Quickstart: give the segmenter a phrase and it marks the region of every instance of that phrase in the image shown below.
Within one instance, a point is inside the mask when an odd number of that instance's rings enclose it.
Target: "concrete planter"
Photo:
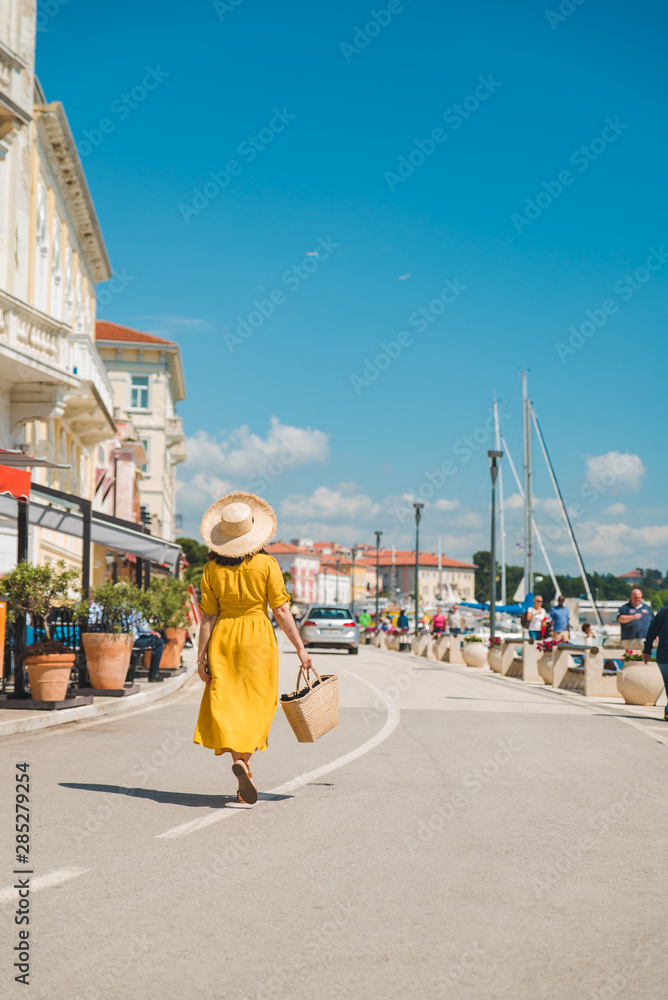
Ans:
[[[378,648],[386,648],[386,636],[384,632],[380,631],[372,637],[372,645]]]
[[[616,680],[618,690],[627,704],[646,706],[651,706],[655,705],[664,687],[662,675],[656,663],[645,664],[638,661],[629,661],[617,675]]]
[[[488,650],[483,642],[468,642],[464,641],[462,648],[462,654],[465,664],[471,667],[482,668],[487,664],[487,654]]]
[[[411,642],[407,634],[399,636],[399,640],[398,649],[401,652],[405,652],[407,653],[411,651]]]
[[[412,640],[411,647],[413,653],[418,656],[427,656],[428,647],[431,641],[431,636],[428,634],[421,634]]]
[[[81,636],[86,655],[87,667],[93,689],[119,690],[123,688],[130,662],[134,639],[133,634],[123,633],[102,633],[86,632]]]
[[[553,654],[550,650],[549,652],[545,652],[538,658],[537,665],[537,669],[538,673],[546,685],[552,686],[554,678],[554,669]]]
[[[501,673],[501,663],[502,649],[500,645],[489,646],[487,654],[487,661],[491,670],[497,673]]]
[[[435,656],[438,661],[449,661],[451,644],[450,636],[442,635],[438,637],[435,643]]]
[[[26,657],[25,662],[30,685],[31,698],[35,701],[63,701],[66,697],[71,671],[74,664],[75,654],[52,654]]]
[[[184,648],[187,632],[186,628],[165,628],[166,642],[160,664],[160,669],[176,669],[180,666],[182,650]]]

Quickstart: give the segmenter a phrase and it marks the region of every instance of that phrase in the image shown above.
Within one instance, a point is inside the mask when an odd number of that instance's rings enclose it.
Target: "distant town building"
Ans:
[[[625,581],[629,586],[634,587],[639,585],[643,579],[644,573],[642,569],[638,568],[623,574],[620,574],[618,578]]]
[[[177,403],[185,399],[185,385],[179,347],[175,342],[108,321],[98,321],[96,328],[96,342],[112,385],[117,420],[130,421],[136,430],[137,438],[145,453],[146,459],[141,469],[142,477],[139,487],[140,503],[152,533],[172,541],[176,532],[176,465],[186,459],[185,440],[181,419],[176,412]]]

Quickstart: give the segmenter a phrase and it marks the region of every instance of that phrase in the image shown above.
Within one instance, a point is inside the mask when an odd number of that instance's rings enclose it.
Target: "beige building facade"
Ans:
[[[56,470],[34,470],[33,481],[90,499],[95,491],[95,448],[116,435],[112,386],[94,342],[96,283],[109,279],[112,273],[95,211],[62,104],[47,101],[34,72],[36,4],[30,0],[4,0],[0,5],[0,447],[10,449],[23,445],[31,453],[65,466]],[[80,561],[80,540],[41,527],[32,532],[30,558],[39,562],[63,558],[74,565]],[[0,572],[15,562],[15,525],[6,519],[0,521]]]
[[[96,342],[112,386],[116,420],[131,421],[146,457],[139,486],[140,503],[152,534],[172,541],[179,533],[176,506],[176,467],[186,456],[182,422],[176,411],[177,405],[185,396],[185,385],[179,347],[175,342],[107,321],[97,321]]]

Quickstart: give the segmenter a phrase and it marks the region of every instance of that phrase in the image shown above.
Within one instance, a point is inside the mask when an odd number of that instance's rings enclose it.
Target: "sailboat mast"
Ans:
[[[503,482],[502,467],[499,464],[498,479],[499,507],[498,505],[501,560],[501,605],[505,606],[507,602],[506,571],[506,546],[505,523]],[[499,415],[496,394],[493,403],[493,407],[495,431],[495,447],[497,451],[501,451]]]
[[[533,407],[529,406],[531,415],[555,492],[567,528],[589,601],[596,612],[600,626],[604,625],[601,613],[594,599],[589,581],[571,523],[545,443],[543,435]]]
[[[523,462],[525,502],[524,513],[525,571],[526,593],[534,593],[532,537],[532,445],[530,409],[530,402],[527,389],[527,371],[521,372],[522,380],[524,451]]]

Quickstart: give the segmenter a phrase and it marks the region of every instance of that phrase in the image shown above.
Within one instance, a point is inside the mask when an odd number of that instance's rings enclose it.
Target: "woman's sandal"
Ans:
[[[233,774],[237,777],[239,784],[237,795],[237,801],[249,804],[256,804],[258,797],[258,791],[252,780],[252,775],[246,763],[241,758],[234,763],[232,768]]]

